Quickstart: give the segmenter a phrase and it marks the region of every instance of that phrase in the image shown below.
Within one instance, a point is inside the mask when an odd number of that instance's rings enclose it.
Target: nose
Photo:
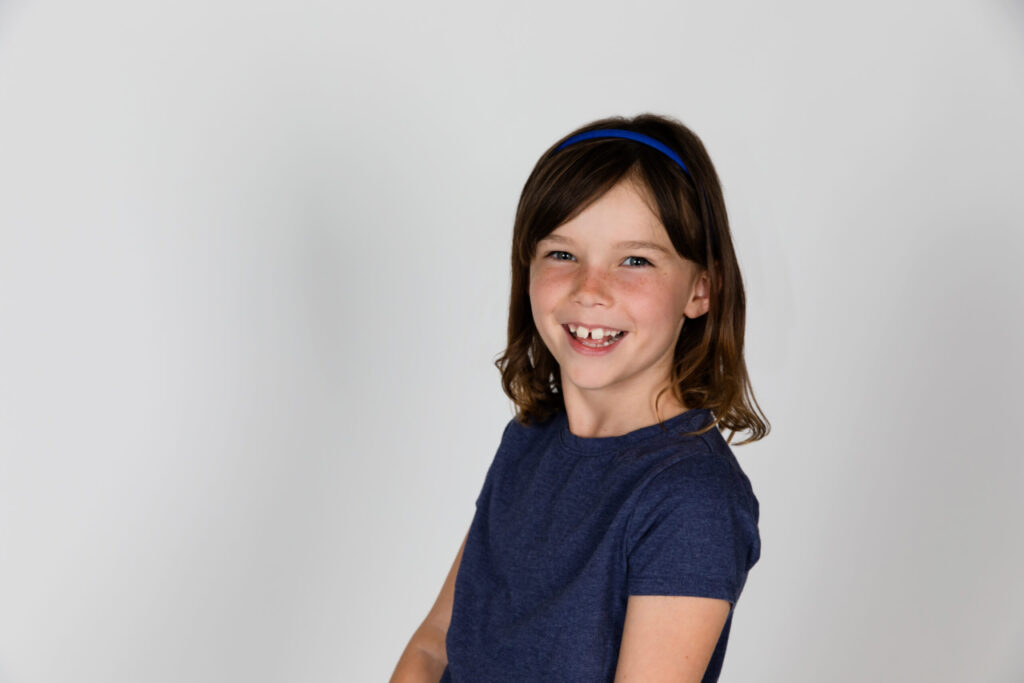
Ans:
[[[596,267],[586,267],[580,269],[575,280],[572,295],[573,302],[585,307],[598,306],[609,306],[612,302],[611,289],[607,280],[607,276]]]

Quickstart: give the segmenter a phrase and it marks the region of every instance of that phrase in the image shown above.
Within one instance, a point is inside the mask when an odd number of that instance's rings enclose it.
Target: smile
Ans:
[[[619,337],[624,333],[620,330],[602,326],[584,325],[572,322],[566,323],[570,331],[578,339],[583,340],[587,339],[596,340],[600,340],[606,337]]]
[[[585,355],[600,355],[611,352],[628,333],[624,331],[620,331],[613,335],[607,338],[595,339],[581,339],[574,334],[569,325],[562,325],[570,341],[570,346],[577,351]]]

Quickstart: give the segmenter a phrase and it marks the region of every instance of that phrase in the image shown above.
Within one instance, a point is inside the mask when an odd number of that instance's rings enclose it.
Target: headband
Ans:
[[[599,129],[576,134],[567,139],[556,148],[556,152],[578,142],[595,139],[618,138],[633,140],[657,150],[675,162],[686,174],[696,187],[696,181],[678,154],[665,144],[654,138],[643,134],[621,129]],[[706,205],[707,203],[707,196],[702,186],[700,191]],[[709,212],[706,218],[709,226],[712,220]]]
[[[585,132],[572,136],[560,144],[555,151],[559,151],[571,145],[585,140],[611,138],[621,138],[635,141],[657,150],[675,162],[686,174],[693,181],[692,175],[678,154],[665,144],[649,136],[631,131],[619,129],[599,129]]]

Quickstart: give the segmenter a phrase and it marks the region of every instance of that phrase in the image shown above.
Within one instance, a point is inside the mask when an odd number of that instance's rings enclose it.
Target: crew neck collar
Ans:
[[[711,421],[711,410],[702,408],[693,408],[663,421],[662,425],[657,423],[643,427],[622,435],[605,437],[582,437],[572,434],[569,428],[567,413],[563,410],[558,413],[555,426],[559,434],[560,441],[565,449],[582,455],[599,455],[611,452],[618,452],[660,436],[669,437],[698,429]]]

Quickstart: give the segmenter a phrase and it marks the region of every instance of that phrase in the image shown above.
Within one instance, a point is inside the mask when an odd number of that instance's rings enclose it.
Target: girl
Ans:
[[[523,190],[515,219],[507,348],[496,363],[517,413],[507,426],[476,503],[476,513],[439,596],[400,659],[391,681],[495,683],[506,681],[717,681],[721,669],[733,613],[748,573],[760,556],[757,500],[729,445],[737,431],[750,430],[745,443],[763,438],[770,429],[753,396],[742,355],[746,301],[718,177],[700,139],[673,119],[647,114],[632,118],[609,118],[586,125],[552,146],[540,157]]]

